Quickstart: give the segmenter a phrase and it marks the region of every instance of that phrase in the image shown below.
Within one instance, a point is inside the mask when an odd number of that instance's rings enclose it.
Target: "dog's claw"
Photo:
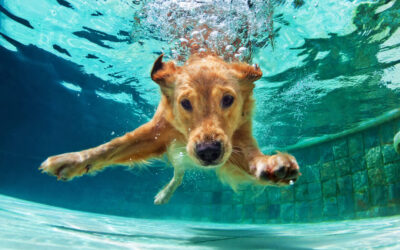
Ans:
[[[90,170],[92,166],[90,165],[92,164],[88,164],[88,166],[87,164],[85,168],[86,172],[87,174]]]

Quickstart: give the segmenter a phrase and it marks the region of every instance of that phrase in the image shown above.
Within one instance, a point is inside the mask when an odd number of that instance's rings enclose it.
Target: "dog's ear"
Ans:
[[[236,63],[231,65],[235,76],[239,79],[239,81],[246,83],[247,82],[252,82],[256,81],[262,77],[262,72],[260,68],[256,63],[252,66],[249,65],[244,63]]]
[[[164,54],[161,54],[156,60],[153,65],[151,72],[151,76],[152,80],[156,82],[160,87],[163,93],[166,94],[172,90],[174,85],[175,78],[175,74],[177,70],[177,67],[176,67],[174,62],[168,62],[166,63],[162,62],[162,57],[163,59]]]

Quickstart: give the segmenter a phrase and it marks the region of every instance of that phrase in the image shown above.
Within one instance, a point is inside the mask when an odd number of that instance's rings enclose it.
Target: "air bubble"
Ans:
[[[191,38],[198,39],[199,39],[201,35],[199,31],[195,31],[191,33]]]
[[[239,53],[243,53],[248,49],[245,47],[240,47],[238,50]]]
[[[219,34],[219,32],[217,31],[212,31],[209,36],[210,36],[211,39],[217,39],[217,38]]]
[[[234,47],[232,45],[228,45],[225,47],[225,51],[229,53],[232,53],[234,51]]]

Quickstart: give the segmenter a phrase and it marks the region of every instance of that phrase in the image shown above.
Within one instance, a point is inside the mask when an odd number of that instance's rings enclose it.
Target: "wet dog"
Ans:
[[[287,185],[297,180],[300,174],[298,165],[294,157],[288,154],[279,153],[271,156],[262,154],[259,149],[255,140],[252,135],[252,113],[254,101],[252,97],[254,83],[263,75],[258,65],[252,66],[245,63],[228,63],[216,55],[209,53],[198,53],[191,56],[189,60],[182,66],[178,66],[173,62],[162,62],[163,55],[159,56],[154,63],[151,73],[151,78],[159,85],[162,95],[161,100],[152,120],[133,131],[102,145],[79,152],[68,153],[50,157],[39,168],[48,174],[56,176],[60,180],[70,180],[76,177],[99,171],[110,165],[130,165],[166,154],[174,169],[174,175],[172,179],[155,197],[155,204],[166,204],[181,183],[186,169],[193,166],[204,168],[215,168],[220,179],[234,186],[242,182],[251,182],[258,185]]]

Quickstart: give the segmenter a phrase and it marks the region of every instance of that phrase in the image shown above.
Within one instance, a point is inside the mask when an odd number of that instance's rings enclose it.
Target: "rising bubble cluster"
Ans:
[[[217,54],[229,61],[239,60],[244,61],[250,61],[255,48],[261,48],[269,45],[273,46],[274,35],[273,26],[273,5],[272,0],[218,0],[214,1],[208,0],[155,0],[151,1],[141,1],[141,7],[137,9],[134,19],[136,23],[132,32],[132,40],[139,41],[148,38],[165,41],[167,45],[163,52],[178,61],[184,61],[192,53],[205,52],[209,52]]]

